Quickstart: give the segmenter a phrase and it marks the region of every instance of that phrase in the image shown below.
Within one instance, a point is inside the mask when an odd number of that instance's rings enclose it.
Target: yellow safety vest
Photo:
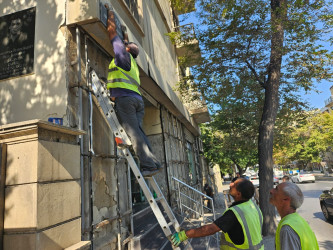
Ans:
[[[298,235],[300,239],[301,243],[301,249],[304,250],[314,250],[319,249],[318,243],[316,237],[314,233],[307,222],[297,213],[293,213],[284,217],[280,222],[277,229],[276,234],[275,241],[276,245],[276,249],[279,250],[281,249],[280,240],[280,233],[282,226],[287,225],[291,227]]]
[[[242,228],[244,236],[244,243],[240,245],[234,244],[227,233],[222,232],[221,239],[221,250],[242,249],[248,249],[255,250],[264,249],[261,231],[262,231],[263,216],[258,206],[251,200],[248,201],[234,206],[225,211],[232,210],[236,216]]]
[[[139,70],[137,64],[132,56],[133,55],[130,55],[131,61],[131,67],[130,71],[126,71],[123,69],[115,65],[114,58],[109,65],[107,89],[113,88],[119,88],[128,89],[137,93],[141,95],[141,94],[138,89],[140,85]]]

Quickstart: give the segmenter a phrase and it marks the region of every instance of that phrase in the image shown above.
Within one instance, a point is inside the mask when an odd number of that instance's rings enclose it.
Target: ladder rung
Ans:
[[[163,197],[159,197],[155,199],[155,201],[159,201],[163,199]]]
[[[168,226],[173,226],[175,222],[175,221],[172,220],[172,221],[168,223]]]

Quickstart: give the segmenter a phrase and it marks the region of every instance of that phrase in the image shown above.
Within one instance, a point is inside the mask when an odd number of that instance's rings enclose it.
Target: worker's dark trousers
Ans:
[[[155,156],[151,151],[151,147],[147,137],[142,129],[142,125],[144,113],[144,101],[134,97],[129,97],[125,96],[123,97],[117,97],[115,101],[115,108],[118,119],[130,138],[133,145],[134,150],[139,158],[141,170],[144,169],[149,170],[147,169],[155,168],[160,165],[160,164]]]

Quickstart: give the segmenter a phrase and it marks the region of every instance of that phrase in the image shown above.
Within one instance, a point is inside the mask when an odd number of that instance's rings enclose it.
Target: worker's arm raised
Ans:
[[[108,14],[107,25],[107,29],[109,36],[110,42],[116,35],[117,37],[116,26],[114,12],[110,10],[108,4],[105,4],[105,8],[107,9]]]
[[[123,40],[125,44],[128,43],[128,36],[127,29],[125,25],[121,25],[121,27],[124,39]]]

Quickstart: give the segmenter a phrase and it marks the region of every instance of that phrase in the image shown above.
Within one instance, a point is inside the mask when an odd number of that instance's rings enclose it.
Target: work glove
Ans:
[[[184,230],[183,230],[179,232],[177,232],[171,236],[171,241],[173,245],[177,247],[178,245],[179,247],[179,244],[188,239]]]

